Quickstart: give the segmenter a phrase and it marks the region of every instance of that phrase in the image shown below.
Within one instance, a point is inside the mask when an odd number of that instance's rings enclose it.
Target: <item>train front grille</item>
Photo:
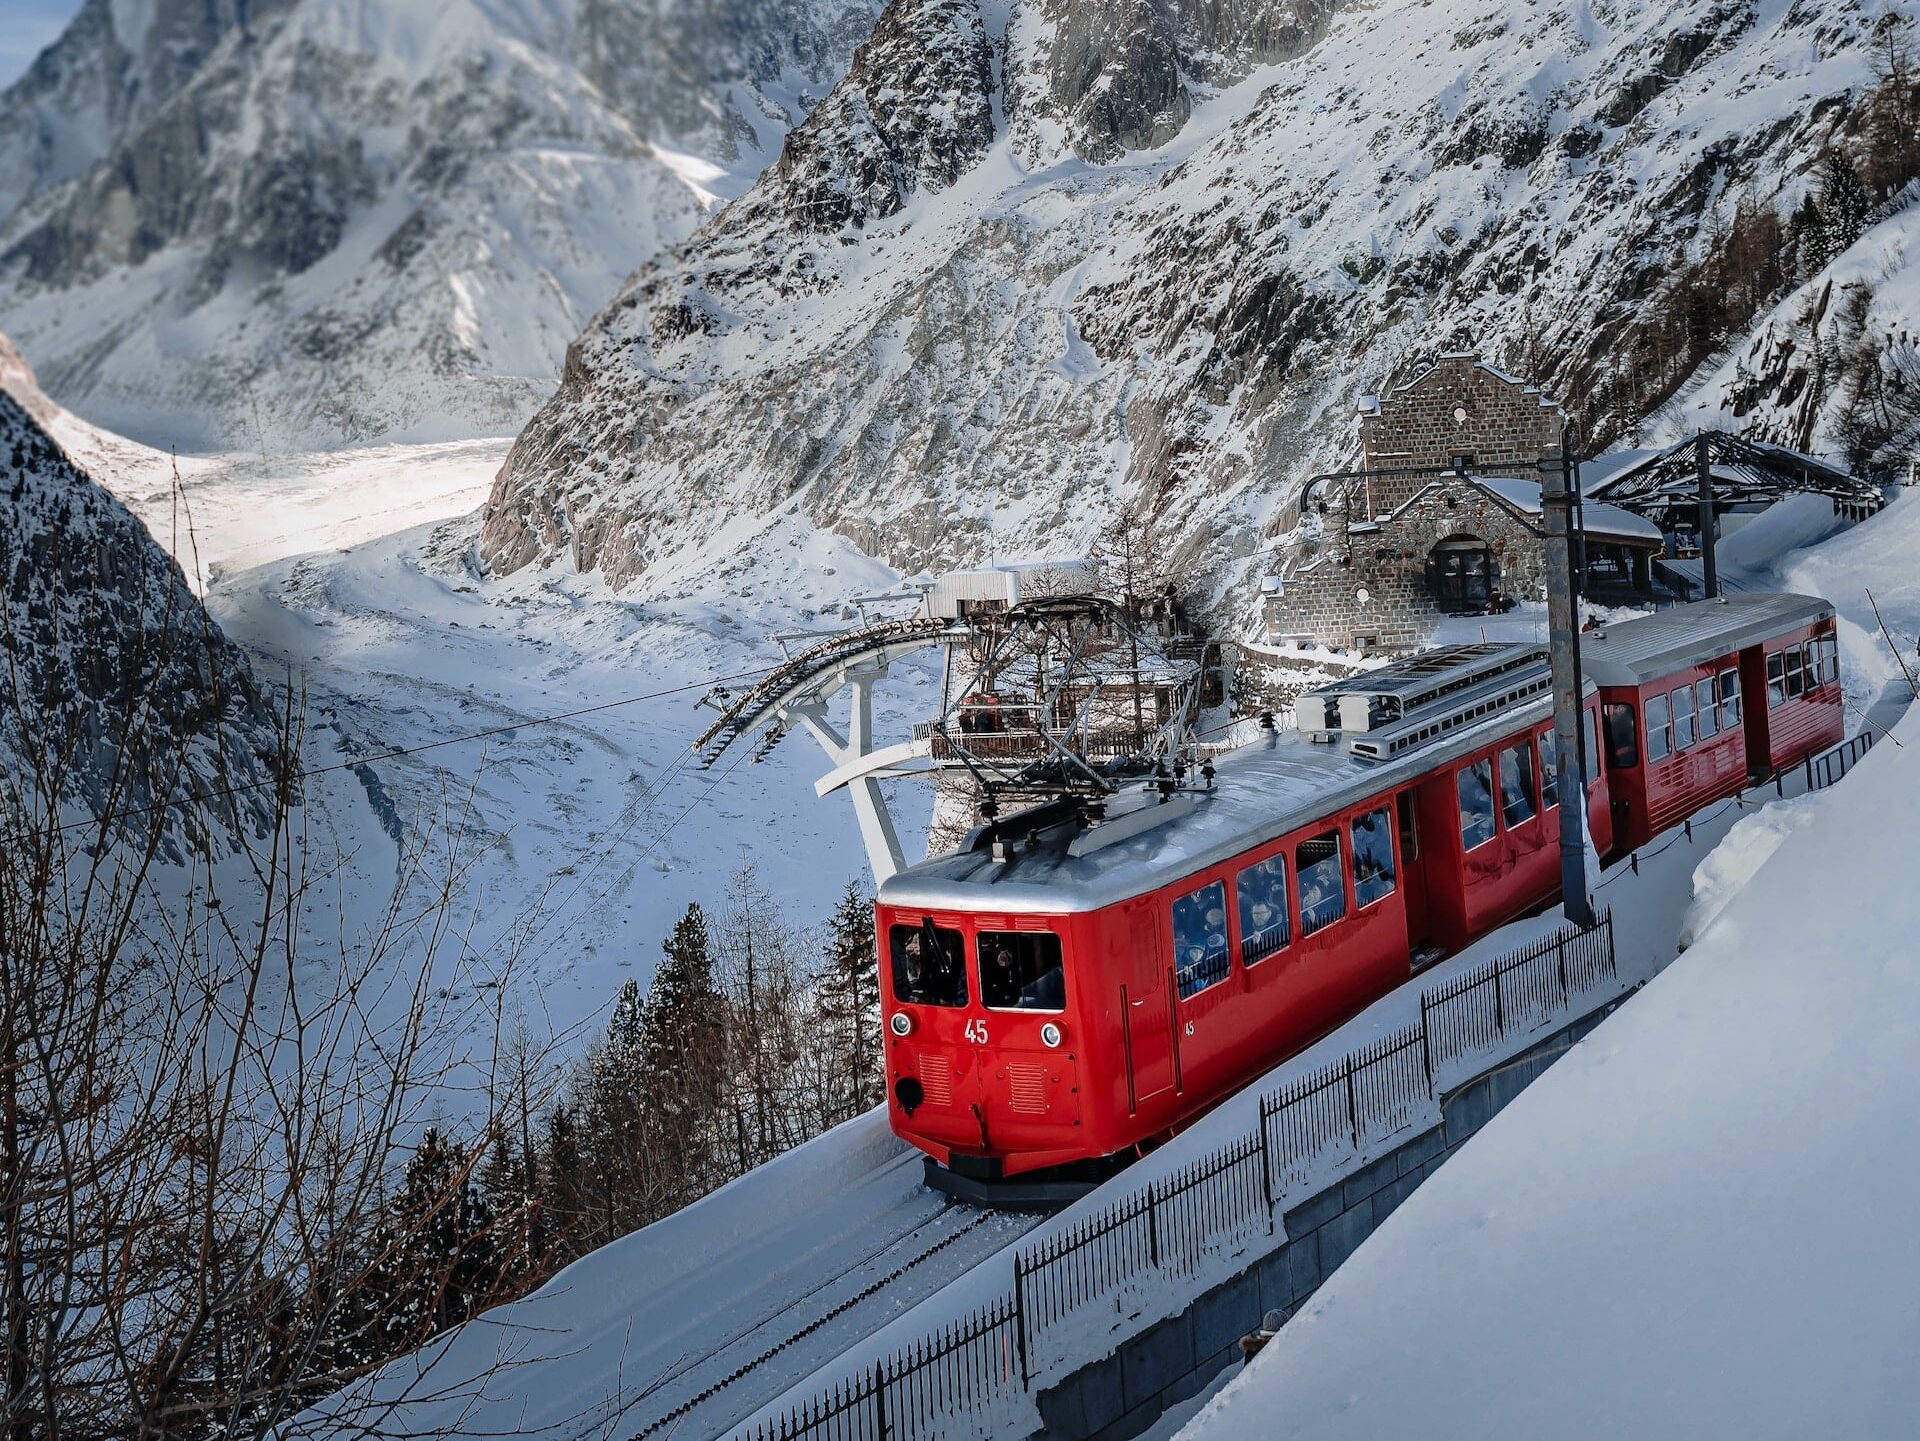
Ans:
[[[1013,1062],[1007,1066],[1010,1108],[1015,1112],[1032,1115],[1045,1115],[1049,1108],[1047,1068],[1043,1066]]]
[[[943,1107],[952,1105],[952,1063],[946,1057],[935,1055],[921,1057],[918,1068],[918,1077],[922,1086],[927,1104]]]

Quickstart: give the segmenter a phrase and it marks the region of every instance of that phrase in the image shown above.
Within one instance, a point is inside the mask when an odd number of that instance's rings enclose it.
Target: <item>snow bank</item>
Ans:
[[[1702,876],[1708,895],[1755,859],[1751,881],[1702,928],[1694,947],[1503,1112],[1357,1251],[1251,1368],[1182,1434],[1200,1441],[1272,1435],[1280,1415],[1290,1437],[1491,1435],[1825,1437],[1907,1435],[1920,1408],[1920,1374],[1909,1362],[1920,1342],[1920,1236],[1909,1222],[1920,1162],[1911,1098],[1920,1083],[1920,971],[1912,957],[1920,900],[1906,873],[1920,825],[1920,718],[1909,717],[1845,784],[1749,831]]]

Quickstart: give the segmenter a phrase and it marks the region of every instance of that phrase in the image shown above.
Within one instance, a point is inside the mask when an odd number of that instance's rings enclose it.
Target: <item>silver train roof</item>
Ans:
[[[1480,667],[1462,686],[1433,687],[1434,661],[1419,656],[1312,693],[1330,696],[1436,694],[1428,708],[1389,719],[1329,740],[1300,732],[1271,734],[1216,758],[1217,780],[1211,792],[1182,794],[1164,805],[1143,789],[1122,794],[1099,827],[1062,823],[1007,843],[1001,860],[985,845],[934,856],[891,877],[878,888],[881,904],[932,911],[1058,914],[1098,909],[1171,883],[1398,785],[1516,728],[1546,721],[1551,712],[1551,694],[1539,685],[1548,663],[1538,647],[1461,647],[1459,665]],[[1753,595],[1699,603],[1616,624],[1581,637],[1588,695],[1600,684],[1632,684],[1756,641],[1766,635],[1833,614],[1826,602],[1804,596]]]
[[[1782,632],[1833,618],[1834,608],[1823,599],[1790,593],[1751,593],[1689,603],[1592,631],[1581,637],[1583,671],[1590,682],[1607,686],[1641,685],[1689,665],[1699,664]]]

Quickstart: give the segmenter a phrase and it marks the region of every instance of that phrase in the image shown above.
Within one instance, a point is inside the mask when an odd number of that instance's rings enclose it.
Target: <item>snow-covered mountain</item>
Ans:
[[[636,264],[691,234],[714,201],[745,189],[804,110],[838,78],[873,19],[872,0],[457,0],[428,6],[400,0],[89,0],[67,31],[0,99],[0,316],[61,404],[141,441],[258,448],[513,431],[551,390],[566,343]]]
[[[190,590],[180,569],[139,520],[71,460],[45,428],[56,414],[16,351],[0,336],[0,619],[7,660],[0,700],[0,770],[6,774],[8,824],[68,821],[109,811],[134,813],[132,835],[141,835],[140,812],[158,802],[186,801],[163,815],[162,852],[178,858],[189,838],[224,856],[238,827],[255,827],[266,815],[254,786],[269,778],[277,746],[271,715],[244,659]]]
[[[1244,569],[1300,477],[1343,456],[1354,400],[1438,349],[1473,348],[1572,401],[1594,446],[1663,420],[1790,291],[1836,258],[1815,244],[1825,151],[1869,154],[1862,110],[1897,25],[1847,0],[1681,0],[1661,8],[1606,0],[1333,5],[1308,1],[894,0],[840,87],[788,136],[779,164],[686,244],[643,267],[571,348],[560,391],[518,439],[490,501],[482,548],[500,572],[564,556],[620,585],[657,577],[663,560],[729,522],[798,499],[811,517],[907,569],[1082,542],[1123,506],[1225,585]],[[1722,386],[1705,397],[1715,415],[1766,408]]]

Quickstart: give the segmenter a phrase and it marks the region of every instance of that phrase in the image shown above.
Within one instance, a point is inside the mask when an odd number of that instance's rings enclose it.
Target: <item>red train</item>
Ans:
[[[1213,789],[1164,802],[1144,791],[1091,827],[1066,808],[1040,808],[978,829],[961,848],[901,872],[881,886],[877,909],[891,1125],[926,1154],[932,1183],[973,1199],[1054,1200],[1162,1138],[1403,982],[1422,965],[1556,899],[1560,880],[1550,684],[1544,654],[1534,646],[1482,645],[1438,650],[1303,696],[1298,733],[1272,733],[1219,759]],[[1589,829],[1602,856],[1622,855],[1716,799],[1843,739],[1832,609],[1821,600],[1790,595],[1735,595],[1613,625],[1583,636]]]

